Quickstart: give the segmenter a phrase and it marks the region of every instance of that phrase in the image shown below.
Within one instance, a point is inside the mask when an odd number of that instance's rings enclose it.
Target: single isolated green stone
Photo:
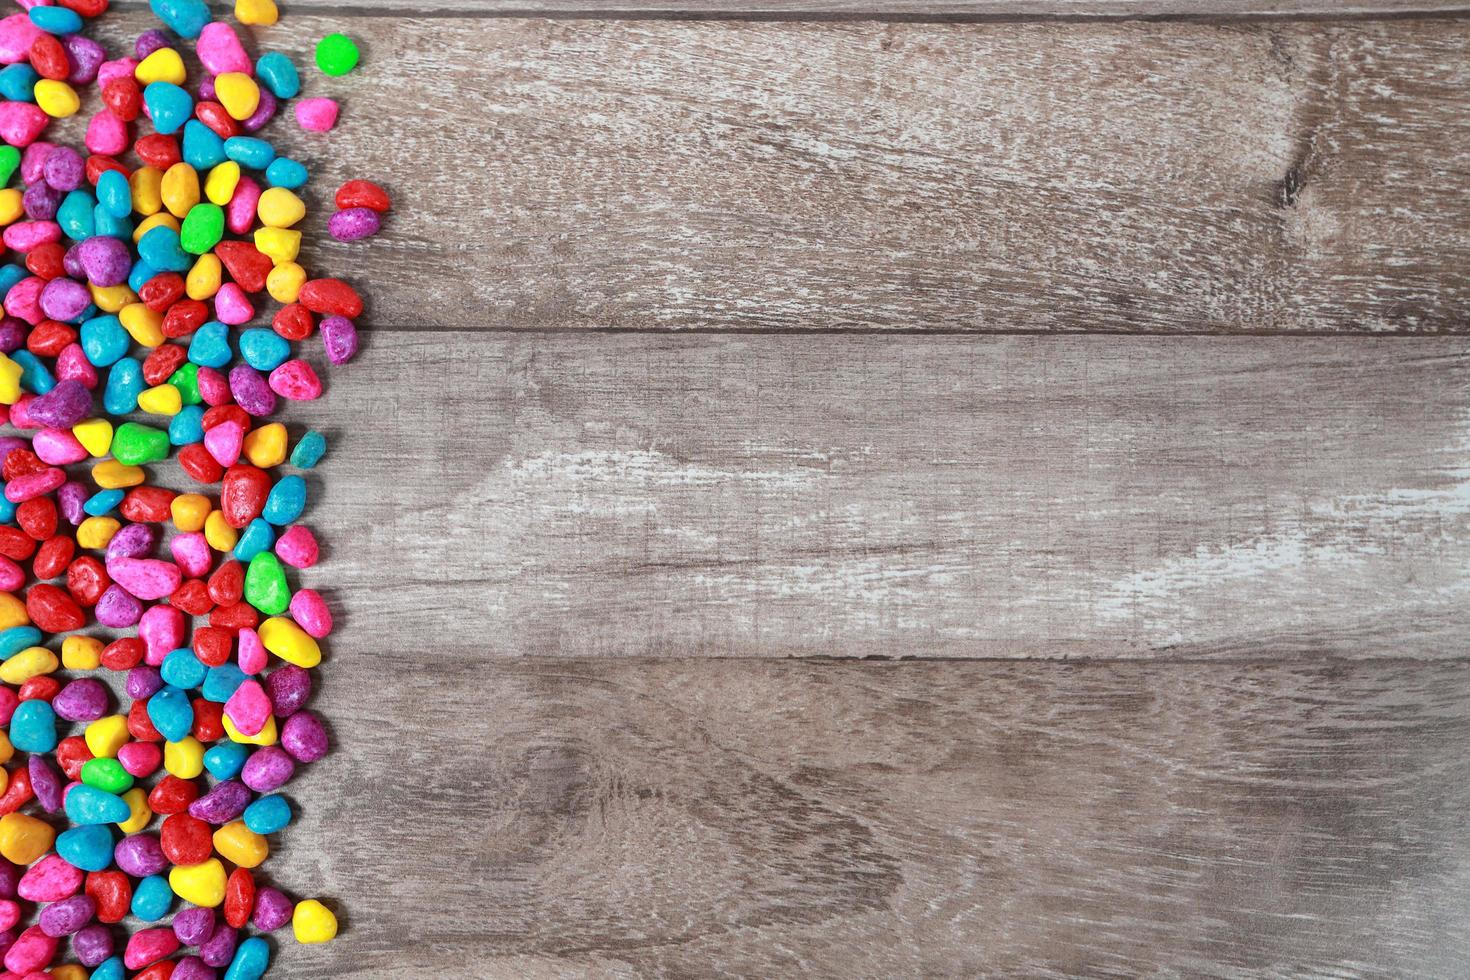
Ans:
[[[179,389],[183,405],[196,405],[202,403],[202,397],[199,390],[198,379],[198,364],[187,363],[177,370],[167,379],[167,383]]]
[[[115,459],[124,465],[140,465],[167,459],[170,444],[167,432],[150,426],[132,422],[127,422],[118,427],[114,435],[111,450]]]
[[[252,558],[247,568],[243,591],[245,599],[263,614],[270,616],[278,615],[288,610],[291,594],[281,562],[273,552],[263,551]]]
[[[221,207],[209,202],[201,202],[191,208],[183,221],[180,231],[180,244],[185,252],[195,255],[201,255],[211,250],[223,237],[225,217]]]
[[[6,186],[21,163],[21,153],[17,148],[8,145],[0,146],[0,187]]]
[[[121,795],[134,785],[134,777],[114,758],[94,758],[83,764],[81,771],[81,781],[85,784],[115,795]]]
[[[316,47],[315,59],[320,71],[329,76],[342,76],[354,69],[358,63],[360,56],[359,49],[352,39],[342,33],[334,33],[323,37]]]

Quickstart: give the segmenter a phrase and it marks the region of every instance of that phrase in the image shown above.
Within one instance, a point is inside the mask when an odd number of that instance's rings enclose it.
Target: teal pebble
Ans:
[[[24,625],[9,628],[0,633],[0,660],[6,660],[23,650],[41,644],[43,637],[41,631],[33,626]]]
[[[223,976],[223,980],[260,980],[264,975],[269,965],[270,952],[266,941],[257,936],[252,936],[241,943]]]
[[[304,165],[288,157],[279,157],[273,161],[266,170],[267,183],[271,186],[294,190],[299,188],[305,184],[309,178],[309,172]]]
[[[90,516],[105,516],[111,513],[123,500],[126,492],[121,489],[108,489],[100,491],[89,498],[83,505],[84,512]]]
[[[296,521],[301,515],[305,508],[307,500],[307,485],[302,477],[293,474],[282,477],[269,492],[262,514],[263,519],[276,526],[284,526]]]
[[[100,964],[90,975],[89,980],[124,980],[125,974],[123,961],[120,956],[112,956]]]
[[[250,804],[243,813],[243,821],[249,829],[258,834],[265,835],[275,833],[285,828],[292,821],[292,813],[288,801],[280,794],[271,794],[259,798]]]
[[[20,265],[8,264],[0,268],[0,299],[9,293],[11,288],[22,280],[30,276],[29,270]]]
[[[39,395],[48,393],[57,383],[45,365],[30,351],[22,349],[10,353],[11,359],[22,367],[21,384],[25,389]]]
[[[165,684],[186,690],[198,687],[204,680],[208,669],[189,648],[179,648],[166,655],[160,668],[160,674]]]
[[[240,336],[238,342],[241,355],[245,362],[257,370],[268,373],[289,359],[291,352],[290,343],[272,329],[254,328],[243,331]]]
[[[132,238],[134,227],[129,217],[116,217],[104,210],[100,203],[95,209],[93,218],[96,234],[103,236],[116,238],[126,241]]]
[[[135,293],[140,292],[144,284],[160,271],[142,260],[136,261],[128,278],[129,288]]]
[[[56,716],[49,703],[36,699],[23,701],[16,707],[9,724],[9,735],[12,745],[16,750],[33,753],[52,752],[57,745]]]
[[[165,878],[160,875],[151,875],[139,881],[135,887],[131,907],[132,914],[142,920],[151,922],[160,920],[168,913],[173,901],[173,893]]]
[[[268,521],[262,518],[254,518],[241,533],[233,552],[234,558],[246,564],[259,553],[272,549],[276,537],[275,532]]]
[[[208,673],[201,687],[201,696],[208,701],[222,704],[227,702],[248,677],[238,666],[229,662],[209,668]]]
[[[300,439],[290,455],[290,463],[294,466],[301,469],[310,469],[316,466],[325,454],[327,447],[326,439],[321,433],[315,430],[308,430]]]
[[[230,343],[230,331],[228,326],[218,321],[208,321],[197,329],[190,343],[188,357],[191,362],[202,367],[220,368],[230,363],[233,358],[233,353]]]
[[[112,864],[114,853],[114,841],[110,828],[101,824],[71,828],[63,832],[56,838],[55,847],[58,854],[71,865],[83,871],[94,872],[105,870]]]
[[[158,271],[187,272],[193,264],[193,257],[182,249],[179,232],[165,225],[161,225],[153,228],[143,235],[137,245],[140,258]]]
[[[9,523],[14,520],[18,507],[18,505],[0,496],[0,522]],[[0,494],[3,494],[3,489],[4,485],[0,483]]]
[[[103,399],[104,409],[113,416],[128,414],[136,409],[138,396],[146,387],[140,362],[129,356],[117,361],[111,368],[104,388]]]
[[[179,86],[168,82],[157,81],[151,83],[144,89],[143,100],[148,109],[155,129],[158,133],[169,135],[176,133],[192,116],[194,106],[192,98],[186,90]]]
[[[74,34],[80,31],[83,25],[82,17],[76,12],[67,8],[58,6],[37,6],[29,9],[29,18],[34,26],[49,34],[58,35]]]
[[[179,742],[190,734],[194,720],[193,708],[186,693],[175,687],[165,686],[150,697],[147,703],[147,713],[156,730],[169,742]]]
[[[191,39],[197,38],[212,18],[211,14],[204,0],[150,0],[150,10],[167,26],[182,36]]]
[[[260,57],[256,64],[256,75],[278,99],[288,99],[296,97],[300,93],[301,87],[299,73],[290,58],[280,52],[268,52]]]
[[[182,144],[182,159],[198,171],[207,170],[225,161],[226,157],[223,139],[198,120],[191,120],[184,125]]]
[[[117,316],[109,314],[92,318],[83,322],[80,328],[80,344],[89,363],[96,367],[109,367],[126,354],[130,346],[131,338],[122,326]]]
[[[116,218],[127,218],[132,212],[131,193],[127,177],[121,172],[116,170],[105,170],[99,177],[96,189],[99,206],[108,214]]]
[[[0,70],[0,95],[11,101],[34,103],[34,86],[41,76],[29,64],[23,63],[11,64]]]
[[[242,743],[226,742],[214,746],[205,753],[203,762],[206,769],[218,780],[231,780],[241,772],[250,755],[250,749]]]
[[[255,137],[237,137],[225,139],[224,148],[227,157],[245,167],[257,170],[265,170],[276,158],[275,150],[269,142]]]
[[[64,807],[67,818],[75,824],[85,826],[114,824],[128,820],[131,813],[129,806],[121,797],[84,783],[71,785],[66,793]]]
[[[78,243],[95,235],[94,211],[97,203],[90,193],[79,188],[68,193],[59,207],[55,219],[66,236]]]
[[[172,446],[183,446],[202,441],[204,433],[202,422],[205,410],[200,405],[186,405],[173,418],[168,426],[169,440]]]

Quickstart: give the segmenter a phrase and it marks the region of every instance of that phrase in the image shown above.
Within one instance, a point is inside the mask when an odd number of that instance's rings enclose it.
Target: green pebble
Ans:
[[[170,443],[167,431],[138,423],[128,422],[118,427],[114,435],[111,450],[115,459],[125,465],[140,465],[163,460],[168,457]]]
[[[329,76],[342,76],[354,69],[358,63],[360,55],[358,47],[352,39],[342,33],[334,33],[326,36],[317,44],[315,55],[315,59],[320,71]]]
[[[248,565],[243,590],[245,599],[263,614],[270,616],[279,615],[289,608],[291,594],[282,565],[274,553],[265,550],[253,557]]]
[[[177,370],[168,378],[167,382],[179,390],[184,405],[196,405],[202,402],[198,382],[198,365],[191,363],[187,363]]]
[[[0,146],[0,187],[6,186],[21,163],[21,153],[17,148],[8,145]]]
[[[83,764],[81,771],[81,781],[85,784],[115,795],[121,795],[134,785],[135,779],[115,758],[94,758]]]
[[[211,250],[223,237],[225,218],[222,208],[210,202],[201,202],[191,208],[183,221],[180,231],[180,244],[184,251],[190,254],[201,255]]]

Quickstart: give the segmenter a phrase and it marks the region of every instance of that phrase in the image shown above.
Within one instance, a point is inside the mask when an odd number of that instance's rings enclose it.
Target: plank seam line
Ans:
[[[491,658],[491,662],[540,665],[614,664],[737,663],[792,666],[806,664],[830,666],[903,666],[945,664],[1041,665],[1102,667],[1127,665],[1147,668],[1220,666],[1284,668],[1385,665],[1470,666],[1470,656],[1460,655],[1439,658],[1396,655],[1383,657],[1334,655],[1330,654],[1301,656],[1288,660],[1266,657],[1118,657],[1114,656],[1030,657],[950,657],[887,657],[873,655],[847,658],[822,655],[804,657],[704,656],[564,657],[540,654]]]
[[[1124,331],[1106,330],[912,328],[811,327],[735,328],[709,327],[669,328],[635,327],[535,327],[428,325],[380,325],[373,326],[371,332],[409,334],[584,335],[591,334],[667,336],[864,336],[971,337],[976,338],[1013,336],[1063,339],[1084,337],[1139,338],[1293,338],[1305,340],[1470,340],[1470,331],[1337,331],[1263,329],[1259,330],[1243,329],[1221,330],[1197,329]]]

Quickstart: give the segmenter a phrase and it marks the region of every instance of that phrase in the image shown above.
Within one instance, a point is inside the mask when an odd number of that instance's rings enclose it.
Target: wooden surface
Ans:
[[[1470,24],[1461,19],[1236,20],[1248,3],[817,5],[824,12],[1017,13],[1008,23],[599,17],[595,3],[548,7],[577,17],[539,20],[357,8],[289,18],[265,40],[292,51],[331,28],[364,40],[364,70],[309,91],[344,97],[344,124],[331,137],[280,136],[329,189],[347,175],[384,179],[400,205],[382,238],[348,247],[315,241],[308,262],[358,281],[371,296],[363,355],[292,419],[328,429],[334,450],[311,480],[326,560],[300,580],[328,592],[339,611],[317,698],[339,747],[292,786],[302,816],[278,841],[269,874],[287,889],[335,898],[345,933],[328,948],[282,947],[282,975],[300,977],[1451,977],[1465,974],[1470,886],[1470,672],[1466,662],[1470,455],[1467,310]],[[1187,16],[1171,23],[1026,20],[1122,12]],[[1308,1],[1269,12],[1363,11]]]

